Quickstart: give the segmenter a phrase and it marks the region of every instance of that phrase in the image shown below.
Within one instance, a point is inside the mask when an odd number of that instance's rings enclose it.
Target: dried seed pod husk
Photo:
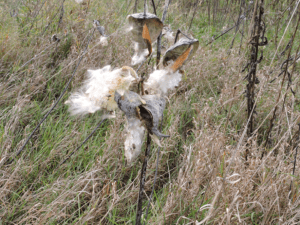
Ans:
[[[143,143],[145,129],[141,120],[139,112],[139,106],[146,103],[137,93],[131,91],[127,91],[121,95],[117,90],[114,96],[119,108],[125,113],[127,121],[126,130],[127,132],[124,144],[125,154],[126,159],[128,164],[131,164],[138,156],[141,152],[142,143]]]
[[[135,43],[135,53],[133,57],[132,58],[132,65],[135,65],[144,61],[152,52],[152,43],[156,41],[157,37],[159,36],[161,32],[163,27],[163,23],[161,21],[156,15],[148,13],[144,14],[145,13],[135,13],[137,14],[132,14],[127,17],[130,25],[131,25],[131,32],[133,40]]]
[[[160,119],[162,118],[165,105],[165,99],[157,95],[143,95],[142,97],[136,93],[131,91],[127,91],[122,95],[116,91],[115,96],[115,100],[119,107],[125,114],[128,119],[133,118],[137,118],[144,122],[144,124],[151,134],[153,134],[159,137],[170,137],[167,135],[161,134],[158,129]]]
[[[139,115],[137,111],[139,110],[139,106],[146,103],[141,97],[141,96],[136,93],[131,91],[127,91],[123,93],[118,93],[120,92],[116,91],[114,97],[115,101],[118,105],[118,106],[125,114],[127,118],[135,118],[139,117]]]
[[[142,137],[141,133],[143,128],[137,128],[141,126],[136,122],[138,120],[142,122],[143,126],[154,136],[154,140],[160,145],[159,138],[164,137],[170,137],[167,135],[161,134],[158,129],[159,122],[162,117],[165,106],[165,99],[157,95],[143,95],[142,97],[136,93],[131,91],[126,91],[123,95],[116,91],[115,96],[115,101],[117,102],[118,106],[125,114],[129,125],[128,126],[129,133],[126,138],[125,145],[126,154],[128,155],[127,160],[131,157],[136,158],[137,152],[141,152],[139,148],[135,150],[132,145],[133,143],[135,147],[140,146],[140,142]],[[136,128],[130,124],[138,124]]]
[[[167,50],[163,58],[163,65],[166,67],[170,63],[168,62],[173,61],[171,68],[174,72],[180,68],[184,63],[194,55],[197,50],[199,46],[199,41],[196,39],[190,39],[183,37],[185,38],[182,38]]]
[[[165,135],[159,132],[158,125],[159,127],[159,121],[161,120],[165,106],[165,99],[157,95],[144,95],[142,99],[146,101],[146,104],[140,106],[140,114],[145,123],[146,126],[150,133],[155,135],[160,138],[161,137],[170,137],[167,135]]]
[[[156,15],[149,13],[143,14],[145,13],[137,13],[129,15],[128,14],[127,20],[128,18],[129,23],[132,27],[131,32],[133,40],[134,41],[140,44],[144,49],[148,47],[144,40],[143,35],[143,30],[144,32],[144,38],[147,32],[145,29],[144,25],[146,24],[147,29],[150,36],[151,43],[153,43],[157,39],[161,32],[163,27],[163,23],[162,22]]]

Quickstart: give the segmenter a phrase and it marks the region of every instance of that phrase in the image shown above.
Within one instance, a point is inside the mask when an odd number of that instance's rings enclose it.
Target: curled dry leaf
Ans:
[[[169,66],[170,62],[173,62],[171,66],[172,71],[174,71],[174,72],[180,68],[184,63],[194,55],[197,50],[199,46],[199,41],[196,39],[181,38],[181,39],[168,49],[165,54],[163,58],[163,63],[164,67]]]

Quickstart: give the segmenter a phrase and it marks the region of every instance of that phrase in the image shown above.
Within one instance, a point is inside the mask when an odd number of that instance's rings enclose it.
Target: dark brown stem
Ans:
[[[141,225],[141,219],[143,211],[143,206],[144,190],[146,175],[147,166],[148,158],[149,154],[150,156],[151,143],[151,139],[150,134],[151,133],[147,132],[147,146],[145,152],[145,156],[144,161],[142,167],[141,174],[140,185],[138,201],[136,219],[136,225]]]
[[[261,0],[260,4],[259,9],[254,9],[254,13],[253,18],[254,24],[252,34],[250,41],[251,46],[250,59],[250,71],[248,75],[247,76],[248,80],[247,89],[247,103],[248,121],[249,121],[247,129],[247,134],[249,138],[253,134],[254,124],[254,116],[253,116],[255,108],[255,85],[257,81],[256,73],[257,69],[257,64],[258,64],[260,60],[258,60],[258,52],[259,42],[260,38],[264,37],[264,34],[260,34],[263,33],[262,26],[262,18],[264,11],[263,4],[263,0]],[[258,3],[257,6],[258,8]]]
[[[153,183],[153,185],[151,193],[147,207],[145,215],[145,220],[144,225],[146,225],[149,209],[153,195],[155,187],[157,176],[158,169],[159,163],[159,159],[161,147],[158,147],[157,153],[157,157],[156,166],[155,175]],[[159,130],[162,131],[162,127],[163,119],[164,117],[162,116]]]
[[[157,15],[156,8],[154,1],[155,0],[151,0],[151,1],[153,8],[154,14]]]

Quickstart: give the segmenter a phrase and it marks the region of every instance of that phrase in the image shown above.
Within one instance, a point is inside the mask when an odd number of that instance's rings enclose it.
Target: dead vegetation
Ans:
[[[225,1],[220,0],[206,1],[174,1],[170,4],[165,22],[175,31],[179,28],[186,32],[193,17],[190,33],[200,40],[200,46],[193,58],[184,69],[183,80],[175,91],[169,93],[165,111],[162,132],[172,136],[163,140],[154,195],[146,224],[299,224],[300,217],[299,178],[298,170],[299,154],[295,156],[299,143],[300,103],[299,96],[299,74],[296,57],[299,50],[298,32],[295,34],[294,43],[291,42],[299,17],[299,1],[263,1],[264,9],[265,35],[269,41],[268,45],[260,47],[264,52],[264,59],[257,65],[256,76],[260,82],[255,83],[254,95],[255,109],[253,130],[247,134],[247,83],[246,72],[242,72],[250,58],[249,46],[251,21],[255,4],[261,4],[262,0],[250,1]],[[123,132],[125,120],[117,110],[117,119],[107,121],[87,143],[65,164],[58,168],[59,163],[85,139],[100,120],[101,113],[79,117],[71,117],[63,103],[71,91],[81,86],[87,69],[97,69],[109,64],[115,67],[130,65],[133,48],[129,38],[125,21],[126,16],[133,11],[137,2],[137,12],[143,12],[143,1],[84,1],[80,4],[70,0],[57,2],[39,1],[14,1],[1,5],[0,50],[0,206],[0,221],[4,224],[135,224],[140,174],[143,156],[139,157],[133,165],[127,165],[124,156],[124,136]],[[35,133],[24,150],[11,165],[3,164],[18,151],[34,128],[55,102],[72,74],[94,28],[92,22],[95,18],[99,20],[109,37],[107,46],[101,46],[99,33],[95,32],[65,96],[55,109]],[[145,188],[146,199],[150,197],[156,166],[156,152],[158,147],[154,145],[149,158]],[[157,59],[153,58],[139,73],[152,72]],[[164,1],[155,1],[157,12],[161,19]],[[242,13],[247,19],[235,29],[223,34],[236,25]],[[285,61],[290,58],[286,75],[277,76],[285,69]],[[59,42],[50,41],[54,33],[59,38]],[[163,37],[161,46],[166,47],[167,43]],[[149,11],[153,10],[149,1]],[[198,7],[194,16],[194,7]]]

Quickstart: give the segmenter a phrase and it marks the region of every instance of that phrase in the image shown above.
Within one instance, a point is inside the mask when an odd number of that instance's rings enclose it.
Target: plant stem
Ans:
[[[142,167],[141,173],[140,186],[139,193],[137,210],[136,219],[136,225],[141,225],[141,220],[143,209],[142,211],[143,203],[143,195],[145,183],[147,166],[148,159],[149,153],[150,155],[151,143],[151,139],[149,131],[147,133],[147,146],[145,152],[145,156],[144,161]]]
[[[258,60],[258,54],[259,40],[261,36],[262,29],[261,25],[263,13],[264,13],[263,4],[263,0],[261,0],[260,6],[256,5],[252,19],[254,23],[252,34],[250,41],[251,43],[250,64],[250,71],[248,75],[247,74],[248,79],[247,90],[247,108],[249,124],[248,123],[247,134],[249,138],[253,133],[254,125],[254,118],[253,116],[255,108],[255,91],[256,75]],[[257,9],[257,8],[259,7],[259,13]]]
[[[151,1],[153,8],[154,14],[157,15],[156,8],[154,1],[155,0],[151,0]]]

